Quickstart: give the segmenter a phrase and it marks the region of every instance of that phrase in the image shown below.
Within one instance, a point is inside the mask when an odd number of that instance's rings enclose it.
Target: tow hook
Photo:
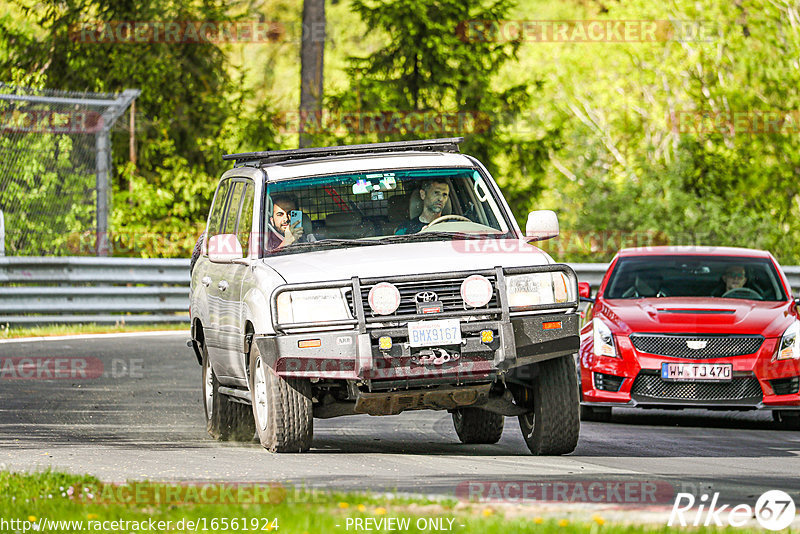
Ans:
[[[411,363],[422,365],[442,365],[448,362],[457,360],[461,357],[459,353],[450,353],[442,348],[435,348],[431,349],[424,349],[419,352],[419,354],[411,358]]]

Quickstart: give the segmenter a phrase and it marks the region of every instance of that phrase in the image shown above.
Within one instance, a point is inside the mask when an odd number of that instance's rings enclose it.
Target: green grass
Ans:
[[[186,526],[186,521],[199,522],[199,531],[216,532],[264,531],[270,526],[278,526],[278,532],[308,534],[357,531],[351,526],[347,529],[348,519],[408,518],[410,528],[404,532],[441,532],[445,530],[417,529],[417,519],[424,518],[443,520],[445,527],[452,518],[452,532],[491,534],[532,532],[543,533],[641,533],[678,531],[664,527],[613,524],[599,516],[584,520],[575,520],[562,517],[538,517],[533,513],[453,500],[434,500],[350,493],[314,492],[275,485],[263,485],[253,500],[252,485],[242,484],[240,495],[231,490],[223,500],[215,496],[220,487],[212,484],[198,485],[169,485],[146,482],[132,482],[116,486],[104,486],[94,477],[50,472],[19,474],[0,471],[0,516],[3,520],[42,521],[82,521],[85,530],[101,531],[100,521],[172,521],[168,527],[165,522],[157,531],[185,532],[196,530]],[[77,532],[75,526],[58,529],[51,524],[47,529],[41,524],[39,532]],[[222,518],[237,519],[237,528],[220,528]],[[143,531],[147,528],[128,525],[113,529],[117,531]],[[720,532],[701,528],[694,532]],[[746,533],[749,529],[734,529],[738,533]],[[13,526],[5,525],[5,531],[14,530]]]
[[[137,332],[169,330],[189,330],[189,323],[138,324],[134,325],[128,324],[102,325],[92,324],[45,325],[28,327],[17,327],[6,325],[0,325],[0,339],[5,339],[29,337],[55,336],[77,334],[112,333]]]

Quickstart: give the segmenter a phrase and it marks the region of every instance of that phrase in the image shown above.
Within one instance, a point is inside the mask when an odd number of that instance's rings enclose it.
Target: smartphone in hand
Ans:
[[[301,210],[290,210],[290,228],[302,228],[302,222],[303,214]]]

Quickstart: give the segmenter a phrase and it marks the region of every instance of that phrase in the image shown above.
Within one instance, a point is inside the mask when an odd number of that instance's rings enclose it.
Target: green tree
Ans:
[[[97,0],[13,0],[11,4],[24,15],[24,25],[4,17],[0,22],[0,78],[13,79],[20,83],[64,90],[112,93],[135,87],[143,91],[137,102],[136,142],[139,152],[135,168],[128,163],[128,138],[121,123],[113,137],[114,191],[113,229],[117,254],[152,255],[187,255],[191,250],[195,234],[205,218],[219,173],[228,166],[221,160],[222,153],[257,144],[263,147],[275,139],[271,123],[261,123],[269,114],[269,104],[263,101],[257,106],[260,116],[246,115],[243,110],[251,94],[233,78],[224,48],[212,42],[132,42],[119,30],[114,30],[109,43],[102,33],[122,21],[202,21],[223,22],[232,20],[230,3],[215,0],[191,2],[172,0],[125,0],[107,3]]]
[[[522,133],[517,128],[521,114],[542,89],[542,83],[521,80],[505,83],[498,79],[498,73],[505,65],[514,63],[521,43],[517,41],[498,41],[483,31],[483,22],[507,17],[516,3],[510,0],[486,1],[442,0],[433,3],[417,0],[353,0],[352,8],[372,31],[386,36],[384,46],[368,55],[351,57],[348,70],[350,85],[349,89],[327,99],[327,108],[331,114],[356,112],[361,119],[373,112],[378,119],[387,118],[386,127],[372,128],[366,120],[345,133],[325,132],[316,139],[320,143],[345,143],[463,135],[467,138],[462,149],[483,161],[498,180],[518,214],[527,210],[542,187],[540,180],[548,154],[559,134],[553,129],[544,128]],[[435,127],[431,123],[396,120],[407,112],[419,112],[439,122]]]
[[[552,155],[553,166],[548,168],[548,181],[553,186],[543,195],[548,206],[562,210],[562,227],[598,237],[568,242],[568,237],[551,245],[569,259],[603,261],[615,254],[617,246],[666,243],[745,246],[772,250],[784,263],[800,262],[800,157],[797,121],[800,41],[791,6],[762,0],[726,3],[708,1],[661,4],[639,1],[608,5],[605,11],[582,13],[577,18],[691,21],[701,31],[697,38],[680,39],[672,37],[657,43],[607,43],[563,45],[555,82],[557,94],[549,94],[543,105],[562,116],[562,144]],[[603,246],[595,246],[606,235],[624,236]],[[788,118],[773,128],[763,119]]]

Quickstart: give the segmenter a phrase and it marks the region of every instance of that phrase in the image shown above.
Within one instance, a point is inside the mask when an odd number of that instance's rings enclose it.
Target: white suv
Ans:
[[[579,398],[573,357],[580,345],[576,273],[529,243],[559,234],[554,212],[532,212],[523,236],[492,177],[478,160],[458,152],[458,138],[225,155],[236,164],[221,177],[209,216],[205,239],[193,269],[191,296],[192,344],[202,368],[207,428],[218,439],[252,440],[255,432],[263,447],[277,452],[306,451],[312,444],[313,419],[355,414],[388,415],[417,409],[449,410],[459,439],[465,443],[495,443],[500,439],[505,416],[518,416],[527,446],[533,454],[564,454],[575,450],[579,431]]]

